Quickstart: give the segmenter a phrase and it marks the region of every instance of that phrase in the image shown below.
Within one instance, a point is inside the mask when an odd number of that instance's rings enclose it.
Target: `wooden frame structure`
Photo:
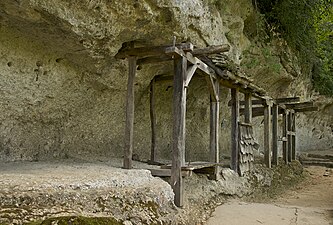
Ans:
[[[119,59],[128,59],[129,69],[127,88],[126,111],[125,142],[123,167],[127,169],[132,169],[133,139],[134,109],[134,82],[137,65],[152,63],[157,63],[167,61],[173,61],[174,65],[173,88],[173,136],[172,151],[171,184],[175,194],[175,204],[179,207],[183,207],[183,190],[182,169],[185,164],[185,131],[186,97],[187,88],[195,73],[205,77],[209,88],[210,94],[210,161],[216,165],[215,174],[217,178],[219,174],[218,168],[219,160],[219,93],[220,85],[231,89],[231,109],[232,113],[231,120],[231,168],[235,171],[239,173],[239,156],[240,148],[239,143],[240,115],[245,114],[245,123],[251,124],[252,117],[264,115],[265,119],[265,160],[268,167],[271,166],[270,158],[271,144],[273,147],[273,162],[277,165],[277,116],[281,107],[285,119],[285,132],[290,140],[285,148],[293,149],[293,153],[290,155],[291,159],[295,159],[295,137],[294,133],[295,125],[295,119],[294,112],[297,107],[292,104],[280,107],[281,102],[290,102],[290,97],[284,101],[281,99],[273,100],[266,97],[266,92],[261,88],[252,83],[249,79],[244,76],[238,76],[231,73],[216,66],[206,55],[229,51],[229,45],[212,46],[196,50],[190,42],[169,46],[141,47],[135,47],[132,45],[118,52],[115,57]],[[151,161],[156,161],[156,126],[155,99],[154,95],[155,83],[158,77],[155,77],[150,84],[150,111],[152,132]],[[239,93],[245,93],[245,101],[240,103],[239,99]],[[273,117],[273,145],[271,142],[271,117]],[[259,103],[264,106],[254,108],[251,106]],[[252,100],[252,96],[258,98],[257,100]],[[169,77],[159,79],[171,79]],[[240,108],[241,104],[246,107]],[[300,111],[305,109],[299,107]],[[289,143],[294,143],[290,147]],[[286,114],[289,110],[290,114]]]

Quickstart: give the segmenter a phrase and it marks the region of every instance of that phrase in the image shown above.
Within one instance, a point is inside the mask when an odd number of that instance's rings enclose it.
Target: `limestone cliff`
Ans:
[[[256,32],[255,11],[250,0],[228,0],[223,2],[208,0],[134,0],[113,1],[107,0],[70,0],[1,0],[0,5],[0,104],[2,110],[0,116],[0,159],[5,161],[20,160],[41,160],[53,158],[65,158],[102,159],[106,157],[122,156],[125,94],[127,74],[127,65],[125,61],[115,59],[114,56],[125,42],[133,41],[140,46],[172,43],[172,37],[176,36],[178,42],[189,41],[199,47],[228,43],[232,47],[228,56],[243,67],[257,84],[267,89],[272,97],[281,97],[298,95],[307,100],[311,98],[320,99],[320,112],[299,117],[298,123],[299,137],[298,150],[333,147],[332,116],[333,104],[331,100],[316,96],[311,89],[310,75],[297,66],[296,59],[280,39],[267,44],[255,41],[250,35]],[[188,100],[187,123],[187,156],[189,160],[205,160],[208,156],[209,122],[209,97],[205,82],[199,78],[195,78],[190,84]],[[135,153],[144,159],[148,158],[150,142],[148,85],[154,75],[172,73],[172,64],[166,63],[159,65],[144,66],[137,74],[136,83]],[[159,83],[157,87],[158,97],[157,101],[159,158],[169,158],[171,127],[171,105],[172,87],[167,83]],[[228,89],[222,89],[221,130],[221,150],[224,155],[229,153],[230,112],[227,105],[229,94]],[[260,125],[257,133],[260,137]],[[259,118],[256,123],[261,124]]]

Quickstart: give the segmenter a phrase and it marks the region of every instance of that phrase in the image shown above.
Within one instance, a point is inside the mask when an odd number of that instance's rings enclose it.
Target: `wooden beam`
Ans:
[[[293,123],[292,130],[294,133],[294,135],[292,135],[292,160],[296,160],[296,115],[294,112],[292,115],[292,121]]]
[[[288,115],[288,122],[287,137],[288,141],[287,139],[288,147],[288,162],[291,162],[292,160],[292,144],[293,146],[292,141],[293,141],[292,139],[292,135],[288,133],[291,131],[292,131],[292,112],[289,112]]]
[[[252,99],[252,94],[250,93],[246,93],[245,96],[245,100],[244,102],[245,106],[244,111],[245,119],[245,123],[250,123],[251,125],[252,121],[252,102],[254,102],[250,99]]]
[[[129,73],[127,85],[126,111],[125,137],[124,159],[123,166],[126,169],[131,169],[132,167],[133,142],[133,138],[134,116],[134,103],[135,105],[134,99],[135,101],[134,94],[134,81],[136,73],[136,57],[130,57],[128,58],[129,68]]]
[[[219,163],[219,101],[216,101],[216,99],[219,99],[220,88],[219,84],[220,85],[218,80],[214,80],[214,87],[216,91],[216,96],[211,96],[210,99],[210,162]],[[215,181],[219,178],[219,172],[220,174],[219,166],[215,166],[214,177]]]
[[[142,57],[153,56],[157,56],[164,55],[167,48],[171,47],[170,45],[168,46],[161,46],[145,47],[131,48],[133,47],[121,49],[115,56],[116,59],[123,59],[127,58],[131,56]],[[194,48],[192,44],[190,43],[182,43],[176,45],[177,48],[182,50],[185,52],[189,51],[193,51]]]
[[[173,189],[175,196],[175,205],[179,207],[183,207],[183,182],[181,173],[181,169],[185,164],[185,130],[186,98],[186,94],[185,81],[186,77],[187,61],[185,57],[175,57],[174,62],[174,71],[173,100],[173,135],[172,154],[171,185]]]
[[[289,103],[298,102],[300,101],[300,97],[288,97],[284,98],[280,98],[274,99],[274,100],[276,104],[280,104]]]
[[[313,107],[313,102],[311,101],[307,102],[303,102],[295,103],[287,103],[285,104],[287,109],[299,109]]]
[[[197,68],[197,65],[193,65],[189,66],[189,67],[186,72],[186,77],[185,86],[187,87],[189,84],[193,76],[194,75]]]
[[[272,164],[274,165],[278,165],[278,105],[274,104],[272,108],[272,154]]]
[[[217,87],[216,83],[212,77],[213,76],[206,76],[205,79],[206,77],[207,85],[210,93],[211,99],[212,97],[214,102],[215,102],[219,101],[218,90],[216,90],[216,85]]]
[[[263,105],[267,102],[263,99],[255,99],[254,101],[253,99],[251,104],[254,105]],[[244,101],[240,101],[240,105],[243,106],[247,103]],[[231,106],[231,101],[229,101],[228,104],[228,106]]]
[[[271,168],[271,106],[267,104],[266,106],[265,104],[264,115],[264,149],[265,147],[264,153],[265,163],[268,168]]]
[[[239,173],[239,90],[237,89],[231,89],[231,103],[232,101],[231,110],[231,169],[238,173]]]
[[[313,107],[297,108],[293,110],[295,110],[295,113],[304,112],[309,112],[318,111],[318,107],[317,106],[313,106]]]
[[[153,162],[157,161],[156,160],[157,152],[156,139],[157,141],[156,128],[156,119],[155,100],[155,79],[154,77],[150,84],[150,111],[151,129],[151,155],[150,160]]]
[[[172,57],[163,55],[161,56],[154,56],[142,58],[137,60],[137,64],[139,65],[146,64],[151,64],[164,62],[173,60]]]
[[[194,56],[205,55],[220,53],[224,52],[228,52],[230,50],[230,46],[228,44],[224,44],[222,45],[210,46],[205,48],[195,49],[192,52],[192,53]]]
[[[286,165],[288,162],[288,141],[287,143],[288,139],[287,137],[288,123],[288,112],[284,112],[286,113],[283,113],[283,125],[282,134],[284,139],[286,139],[286,141],[283,141],[282,145],[283,153],[283,160],[285,163]]]

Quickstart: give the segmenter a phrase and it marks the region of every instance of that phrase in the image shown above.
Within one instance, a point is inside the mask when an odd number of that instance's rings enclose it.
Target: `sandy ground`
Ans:
[[[236,200],[231,201],[221,206],[217,207],[211,218],[207,221],[206,225],[237,225],[241,224],[248,225],[260,225],[258,224],[281,225],[333,225],[333,170],[322,167],[309,167],[305,169],[309,172],[310,177],[305,181],[294,189],[286,191],[284,194],[271,202],[263,203],[247,203]]]

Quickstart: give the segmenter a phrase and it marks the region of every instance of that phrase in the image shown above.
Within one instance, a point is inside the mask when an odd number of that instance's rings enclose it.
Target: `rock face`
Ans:
[[[0,102],[2,111],[0,117],[0,161],[27,160],[43,160],[53,158],[68,158],[103,159],[107,157],[122,156],[123,139],[124,107],[127,73],[127,62],[120,60],[115,60],[114,56],[125,42],[134,41],[137,46],[165,44],[171,43],[172,37],[176,36],[178,42],[189,41],[200,47],[209,45],[230,43],[231,49],[228,56],[236,62],[249,67],[248,71],[253,72],[256,83],[268,89],[273,96],[298,94],[308,99],[311,95],[308,87],[309,79],[303,76],[293,77],[287,59],[267,68],[255,66],[254,57],[245,53],[257,55],[258,48],[243,33],[252,29],[251,18],[255,13],[250,0],[227,1],[197,0],[184,1],[174,0],[98,1],[33,0],[21,1],[2,0],[0,4]],[[187,123],[187,156],[189,160],[204,160],[208,158],[209,120],[209,97],[205,81],[196,77],[190,84],[188,100]],[[171,74],[173,66],[169,63],[158,65],[144,66],[137,74],[135,86],[136,95],[135,140],[135,152],[143,159],[148,158],[150,142],[148,86],[153,76],[160,74]],[[159,158],[170,158],[171,114],[171,104],[172,88],[170,83],[158,83],[157,88],[157,101]],[[332,130],[326,129],[332,124],[331,111],[323,106],[323,111],[327,116],[315,130],[301,129],[301,137],[321,142],[316,134],[318,128],[327,141],[321,144],[322,148],[332,147]],[[221,150],[227,154],[229,151],[230,113],[227,107],[229,93],[227,89],[222,89],[221,130]],[[264,51],[259,54],[270,62],[266,56],[270,54],[274,59],[276,50],[273,46],[270,53]],[[299,144],[300,150],[315,148],[309,143]],[[311,128],[314,114],[299,121],[307,121]],[[281,69],[276,76],[268,76],[272,71],[276,72],[280,65]]]

